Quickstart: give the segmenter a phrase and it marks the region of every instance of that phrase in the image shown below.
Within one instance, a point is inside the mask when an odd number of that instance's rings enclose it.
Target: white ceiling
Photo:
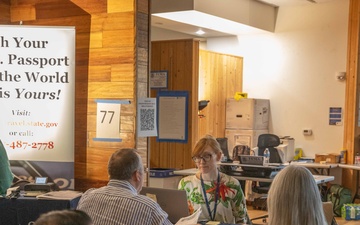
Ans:
[[[191,15],[187,13],[182,14],[184,15],[179,15],[179,12],[167,13],[163,13],[161,14],[169,17],[167,18],[153,15],[151,17],[151,25],[158,28],[163,29],[174,31],[191,35],[195,37],[202,38],[225,36],[237,35],[246,33],[263,32],[267,32],[262,30],[239,23],[234,22],[228,20],[230,26],[225,26],[226,22],[221,18],[217,17],[219,21],[213,20],[214,16],[206,14],[210,17],[205,18],[203,14],[196,11],[192,11]],[[257,0],[276,7],[297,6],[309,5],[314,4],[319,4],[335,0]],[[195,32],[200,29],[206,33],[198,36]],[[204,25],[199,22],[204,21],[211,21],[210,24],[212,25]],[[215,23],[221,24],[223,26],[214,27]],[[178,15],[174,14],[178,13]],[[171,19],[167,19],[170,17]]]

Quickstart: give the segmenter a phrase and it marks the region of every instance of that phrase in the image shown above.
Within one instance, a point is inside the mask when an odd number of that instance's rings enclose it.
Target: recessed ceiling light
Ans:
[[[201,35],[205,34],[205,32],[203,30],[199,29],[196,33],[195,31],[196,34]]]

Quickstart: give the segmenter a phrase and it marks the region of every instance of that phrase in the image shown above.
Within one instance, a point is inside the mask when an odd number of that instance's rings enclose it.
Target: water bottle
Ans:
[[[270,157],[270,152],[268,148],[267,147],[264,151],[263,155],[264,157],[264,165],[270,164],[269,163]]]

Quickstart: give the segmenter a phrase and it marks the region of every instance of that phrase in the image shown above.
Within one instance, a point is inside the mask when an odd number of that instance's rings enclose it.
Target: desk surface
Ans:
[[[246,180],[264,182],[272,182],[273,179],[267,178],[250,177],[240,176],[231,176],[239,180]],[[317,184],[320,184],[332,181],[335,179],[334,176],[333,176],[314,175],[313,175],[315,180]],[[194,175],[199,170],[195,168],[191,168],[191,169],[178,170],[174,171],[174,174],[179,175],[187,176],[188,175]]]
[[[360,170],[360,165],[350,164],[339,164],[339,167],[342,168],[352,169],[356,170]]]
[[[281,168],[287,165],[285,164],[274,163],[270,163],[267,165],[254,165],[248,164],[232,163],[228,163],[220,162],[216,164],[220,165],[235,166],[241,167],[242,166],[250,167],[265,168],[274,169]]]
[[[294,162],[281,164],[275,163],[270,163],[270,164],[266,166],[270,168],[275,168],[282,165],[282,166],[286,166],[290,164],[292,165],[296,165],[303,166],[309,168],[329,169],[334,168],[341,167],[341,165],[349,165],[347,164],[329,163],[324,164],[318,163],[300,162],[292,161]],[[239,166],[245,166],[245,164],[235,163],[227,163],[219,162],[218,165],[222,165]],[[256,167],[262,167],[264,166],[259,165]],[[257,165],[250,165],[255,167]],[[246,166],[248,166],[247,164]]]
[[[327,182],[334,181],[335,177],[333,176],[316,175],[313,175],[314,178],[316,182],[316,184],[322,184]]]
[[[292,162],[289,164],[303,166],[308,168],[312,168],[327,169],[335,168],[340,167],[338,166],[342,164],[330,163],[323,164],[319,163],[314,163],[298,162],[294,162],[296,161]]]
[[[233,177],[239,180],[260,181],[258,182],[272,182],[273,179],[268,178],[252,177],[238,176],[230,175]],[[194,175],[199,170],[196,168],[192,168],[190,169],[178,170],[174,171],[174,174],[177,175],[187,176],[188,175]]]
[[[4,198],[0,199],[0,225],[28,225],[29,222],[34,221],[42,214],[53,210],[70,209],[76,209],[80,197],[75,198],[71,200],[44,200],[36,199],[36,197],[20,197],[17,199],[8,199]]]

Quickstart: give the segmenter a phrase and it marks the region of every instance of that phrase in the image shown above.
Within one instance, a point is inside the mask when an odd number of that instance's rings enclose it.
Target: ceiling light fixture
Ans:
[[[196,33],[195,31],[196,34],[201,35],[205,34],[205,32],[203,30],[199,29]]]

